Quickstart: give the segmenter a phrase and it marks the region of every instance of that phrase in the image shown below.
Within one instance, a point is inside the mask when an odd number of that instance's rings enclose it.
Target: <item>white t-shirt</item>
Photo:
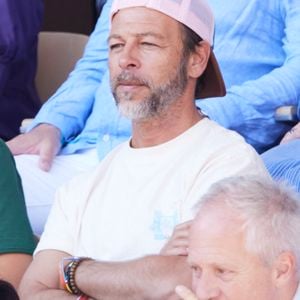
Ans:
[[[93,173],[84,175],[76,178],[59,190],[47,223],[36,252],[45,249],[54,249],[64,251],[72,255],[86,256],[101,260],[126,260],[149,254],[157,254],[170,236],[175,225],[193,218],[195,214],[195,205],[214,182],[229,176],[250,174],[260,176],[269,176],[259,156],[251,146],[247,145],[239,135],[221,127],[209,119],[204,119],[173,140],[157,146],[145,148],[131,148],[129,142],[123,143],[110,153],[99,165]]]

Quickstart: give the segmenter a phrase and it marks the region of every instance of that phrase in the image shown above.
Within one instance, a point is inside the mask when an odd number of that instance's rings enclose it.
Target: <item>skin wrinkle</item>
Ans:
[[[269,300],[280,299],[277,294],[277,288],[274,282],[272,267],[265,264],[257,254],[249,252],[245,246],[245,233],[242,229],[244,223],[237,211],[230,209],[224,204],[218,204],[217,206],[207,205],[198,216],[190,231],[189,256],[188,260],[193,270],[193,288],[199,299],[213,299],[248,300],[250,295],[257,300]]]
[[[164,41],[164,37],[161,34],[149,31],[150,32],[138,33],[132,35],[137,38],[148,37],[154,37],[161,40],[162,42]],[[108,37],[107,42],[108,40],[108,45],[110,43],[112,39],[121,39],[122,41],[122,36],[117,34],[112,34]]]

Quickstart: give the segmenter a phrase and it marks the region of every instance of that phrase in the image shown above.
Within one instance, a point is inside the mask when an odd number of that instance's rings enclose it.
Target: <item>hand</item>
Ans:
[[[175,290],[176,294],[181,298],[179,299],[186,300],[198,300],[198,299],[194,293],[191,290],[184,286],[180,285],[181,286],[176,286]]]
[[[188,243],[188,239],[189,229],[191,225],[192,221],[188,221],[180,224],[175,227],[173,233],[171,237],[164,247],[161,249],[160,254],[163,255],[181,255],[185,256],[187,255]]]
[[[45,171],[49,171],[51,167],[54,158],[59,151],[61,147],[61,134],[59,129],[52,125],[48,124],[40,124],[29,132],[24,134],[21,134],[6,143],[12,153],[15,155],[26,154],[35,154],[39,155],[39,167]]]
[[[294,126],[291,130],[286,133],[280,143],[281,144],[289,142],[295,139],[300,139],[300,121],[298,124]]]

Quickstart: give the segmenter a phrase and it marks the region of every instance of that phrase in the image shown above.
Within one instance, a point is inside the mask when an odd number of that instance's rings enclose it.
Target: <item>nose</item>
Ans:
[[[203,275],[199,278],[193,278],[193,290],[195,291],[196,295],[199,300],[217,300],[221,293],[216,281],[213,277],[208,275],[209,274],[201,274]]]
[[[139,68],[141,64],[139,59],[138,58],[138,51],[135,45],[126,44],[123,49],[120,55],[119,60],[119,64],[120,68],[126,70],[130,69]]]

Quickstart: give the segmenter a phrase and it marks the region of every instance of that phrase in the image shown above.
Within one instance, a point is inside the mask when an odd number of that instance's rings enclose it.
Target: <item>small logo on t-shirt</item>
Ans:
[[[154,234],[154,238],[157,240],[165,240],[170,238],[173,232],[174,228],[179,222],[179,217],[177,212],[176,211],[170,214],[170,213],[166,214],[160,211],[155,211],[154,213],[153,222],[151,226],[151,230],[152,230]]]

